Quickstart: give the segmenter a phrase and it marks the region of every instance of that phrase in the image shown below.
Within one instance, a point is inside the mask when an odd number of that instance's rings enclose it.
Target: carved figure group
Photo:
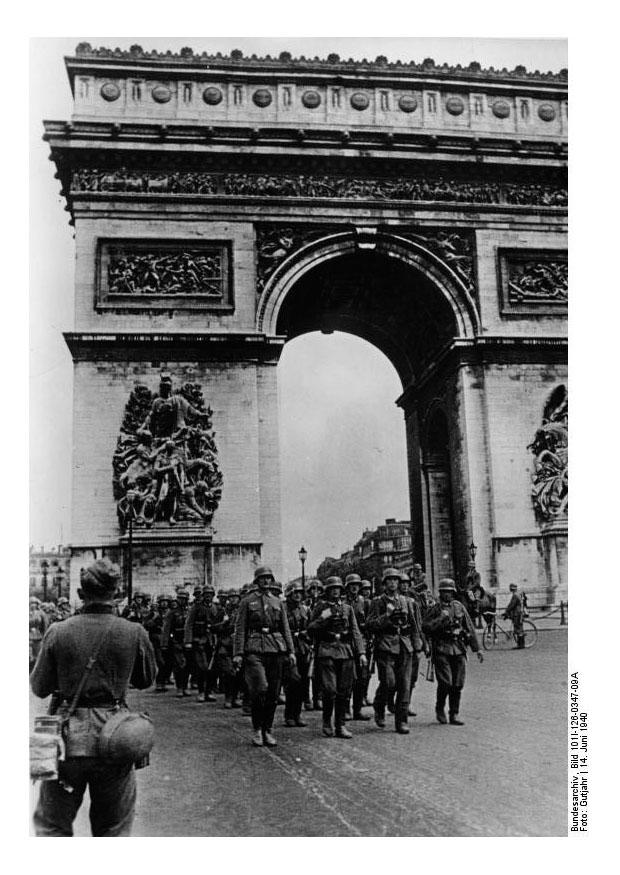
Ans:
[[[536,302],[547,301],[559,303],[566,303],[568,299],[568,266],[566,261],[554,261],[549,260],[537,262],[533,261],[525,263],[517,268],[513,265],[508,282],[509,298],[510,303],[520,303],[532,300]]]
[[[535,456],[532,495],[536,515],[541,522],[548,522],[567,513],[568,509],[568,400],[565,387],[561,385],[552,395],[544,415],[541,428],[537,430],[534,440],[529,447]]]
[[[108,268],[108,293],[113,294],[135,294],[176,295],[189,294],[221,297],[223,292],[222,275],[222,254],[215,251],[203,254],[189,251],[181,251],[172,253],[145,252],[111,256]]]
[[[211,427],[211,410],[205,407],[201,389],[197,384],[186,383],[179,392],[173,394],[171,377],[164,374],[161,378],[158,396],[153,397],[146,386],[137,386],[130,396],[113,460],[115,498],[120,525],[124,530],[131,518],[136,525],[149,527],[160,520],[174,526],[180,521],[208,524],[217,508],[221,496],[222,476],[217,463],[217,451]]]

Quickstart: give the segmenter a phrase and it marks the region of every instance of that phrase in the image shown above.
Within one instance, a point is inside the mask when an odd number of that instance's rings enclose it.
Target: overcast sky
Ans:
[[[343,57],[374,59],[379,53],[395,59],[420,61],[429,56],[439,63],[466,64],[475,59],[484,66],[513,67],[520,63],[531,69],[557,71],[568,65],[565,40],[486,39],[328,38],[102,38],[85,36],[73,39],[38,39],[31,42],[31,350],[30,541],[43,546],[70,542],[71,424],[72,371],[70,357],[60,332],[72,329],[73,293],[73,238],[46,143],[41,142],[41,119],[68,119],[73,109],[62,56],[73,53],[77,42],[126,48],[137,42],[146,49],[177,50],[189,44],[196,52],[227,52],[237,47],[247,54],[278,54],[283,50],[311,56],[337,52]],[[308,570],[313,570],[326,554],[338,555],[356,541],[364,527],[374,527],[389,516],[409,518],[403,418],[394,402],[402,389],[392,365],[376,349],[356,338],[336,333],[330,336],[310,334],[286,345],[279,368],[283,497],[285,577],[298,574],[297,551],[303,542],[309,553]]]

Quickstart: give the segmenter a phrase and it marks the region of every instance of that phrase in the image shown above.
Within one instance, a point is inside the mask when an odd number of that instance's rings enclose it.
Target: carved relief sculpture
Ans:
[[[107,288],[108,294],[199,295],[221,298],[223,294],[223,274],[222,253],[214,250],[207,253],[197,253],[189,251],[181,251],[174,253],[138,252],[126,254],[112,254],[108,265]]]
[[[534,469],[532,491],[532,498],[537,519],[541,523],[548,523],[567,514],[568,510],[568,400],[565,386],[559,386],[552,395],[544,412],[542,426],[536,433],[534,440],[528,447],[534,455]]]
[[[211,421],[212,411],[206,407],[200,385],[188,382],[173,394],[171,377],[162,373],[158,395],[154,396],[145,385],[136,385],[128,400],[113,460],[113,486],[120,526],[124,531],[131,515],[136,526],[150,527],[156,522],[165,522],[173,526],[179,522],[207,526],[219,504],[223,479],[217,463],[217,453]]]
[[[545,303],[568,303],[568,265],[566,260],[548,260],[532,260],[508,264],[508,300],[510,304]]]

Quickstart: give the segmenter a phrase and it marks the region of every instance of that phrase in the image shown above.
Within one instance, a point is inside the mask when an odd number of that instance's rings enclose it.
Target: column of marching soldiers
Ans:
[[[278,704],[284,704],[284,725],[304,728],[303,711],[322,710],[322,732],[325,737],[352,738],[346,722],[371,720],[364,707],[373,707],[375,724],[382,729],[386,726],[386,712],[393,715],[395,732],[409,734],[408,718],[414,715],[410,700],[418,678],[421,655],[428,657],[427,679],[437,681],[435,713],[439,724],[463,725],[458,715],[468,647],[483,661],[472,620],[458,596],[454,581],[446,578],[438,583],[439,600],[430,593],[421,565],[414,565],[411,575],[388,567],[374,593],[371,583],[355,574],[318,580],[288,583],[285,592],[268,567],[257,568],[252,583],[236,589],[216,591],[211,585],[195,586],[192,596],[186,587],[178,586],[174,596],[161,594],[151,603],[151,597],[138,591],[121,613],[128,621],[142,623],[154,648],[158,667],[155,692],[164,694],[173,683],[179,700],[196,695],[197,703],[215,703],[219,691],[225,709],[239,709],[252,720],[251,742],[256,746],[275,746],[273,723]],[[70,615],[68,600],[60,599],[54,621]],[[368,699],[370,679],[377,669],[378,683],[372,704]],[[33,617],[40,609],[31,598],[31,658]]]

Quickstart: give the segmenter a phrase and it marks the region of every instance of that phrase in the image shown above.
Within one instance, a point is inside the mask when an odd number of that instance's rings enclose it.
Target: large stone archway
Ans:
[[[209,435],[192,419],[191,473],[178,494],[179,514],[168,498],[165,512],[149,497],[154,526],[140,529],[133,567],[137,584],[167,590],[179,579],[238,586],[267,558],[280,570],[280,498],[276,366],[285,341],[308,330],[345,330],[368,339],[389,357],[401,378],[415,552],[430,567],[440,517],[451,520],[450,547],[441,549],[459,575],[465,571],[470,541],[477,543],[477,565],[487,585],[506,588],[513,581],[542,594],[564,579],[559,558],[549,584],[549,523],[540,519],[531,495],[536,459],[529,449],[550,392],[566,382],[566,232],[567,76],[422,65],[306,60],[217,57],[95,50],[84,43],[66,62],[75,102],[72,120],[44,123],[76,240],[75,325],[65,334],[74,362],[74,450],[71,577],[75,590],[82,558],[95,552],[126,558],[127,536],[116,508],[129,479],[122,460],[140,455],[149,484],[149,448],[135,436],[164,370],[175,388],[209,406],[222,479],[220,503],[209,496]]]

